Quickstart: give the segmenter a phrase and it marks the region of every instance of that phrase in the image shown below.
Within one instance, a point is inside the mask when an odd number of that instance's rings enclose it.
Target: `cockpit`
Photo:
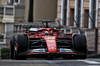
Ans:
[[[37,31],[37,35],[42,36],[50,35],[51,36],[56,36],[57,35],[59,31],[58,30],[53,28],[48,29],[44,28],[46,29],[39,30]]]

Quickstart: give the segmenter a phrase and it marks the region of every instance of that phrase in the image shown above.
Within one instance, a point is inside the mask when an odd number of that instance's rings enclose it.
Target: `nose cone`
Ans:
[[[49,49],[48,52],[51,53],[57,53],[57,48],[55,47],[49,47],[51,48],[47,48]]]
[[[46,42],[47,48],[49,53],[57,53],[57,45],[56,40],[56,36],[44,36],[44,38]]]

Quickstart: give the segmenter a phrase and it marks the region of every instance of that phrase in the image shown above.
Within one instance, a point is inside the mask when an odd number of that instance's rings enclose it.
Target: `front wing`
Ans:
[[[22,55],[34,57],[44,57],[53,56],[58,57],[69,56],[73,56],[71,55],[76,56],[82,56],[87,55],[81,52],[78,52],[73,50],[73,52],[59,52],[55,53],[43,52],[36,52],[28,51],[18,54],[21,55]]]

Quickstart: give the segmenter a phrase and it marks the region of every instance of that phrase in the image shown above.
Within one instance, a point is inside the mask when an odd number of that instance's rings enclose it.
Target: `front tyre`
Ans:
[[[28,50],[28,46],[27,43],[28,45],[28,40],[27,36],[23,35],[17,35],[15,38],[16,41],[15,46],[15,53],[14,51],[15,55],[15,59],[23,59],[21,60],[26,59],[27,59],[26,56],[20,56],[22,55],[19,56],[18,54],[25,52]]]
[[[85,54],[81,56],[83,57],[80,58],[85,59],[86,59],[87,54],[86,56],[87,50],[86,38],[85,35],[74,35],[73,38],[73,46],[74,50],[78,51],[79,52],[83,53]]]

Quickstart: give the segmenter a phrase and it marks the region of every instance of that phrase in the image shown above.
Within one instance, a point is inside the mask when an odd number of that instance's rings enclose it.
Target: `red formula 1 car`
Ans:
[[[14,59],[26,59],[28,57],[40,57],[44,58],[43,57],[51,59],[52,58],[57,57],[55,58],[61,57],[65,58],[63,59],[72,58],[80,58],[85,59],[87,55],[86,56],[87,50],[86,39],[85,35],[78,34],[64,33],[62,33],[64,32],[55,28],[30,28],[28,31],[24,31],[24,34],[22,34],[11,37],[10,45],[11,49],[11,58]],[[48,27],[48,25],[46,26]]]

